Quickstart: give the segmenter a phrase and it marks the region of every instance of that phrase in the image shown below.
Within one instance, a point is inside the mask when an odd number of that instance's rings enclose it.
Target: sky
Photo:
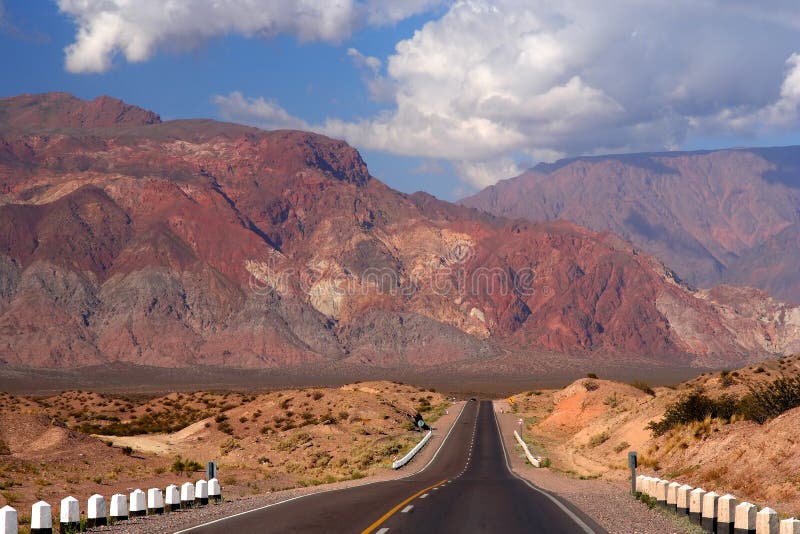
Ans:
[[[447,200],[456,200],[543,161],[593,154],[800,144],[800,11],[793,0],[559,0],[400,0],[135,0],[0,0],[0,96],[65,90],[87,100],[105,93],[159,113],[164,120],[204,117],[250,124],[267,129],[286,128],[310,130],[345,140],[360,150],[373,175],[403,192],[423,190]]]

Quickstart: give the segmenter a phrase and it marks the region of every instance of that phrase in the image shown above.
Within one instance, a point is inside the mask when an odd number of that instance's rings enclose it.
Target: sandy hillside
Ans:
[[[790,410],[762,424],[744,420],[739,414],[730,419],[709,419],[678,426],[657,437],[646,426],[653,421],[660,421],[669,406],[693,392],[700,392],[713,399],[729,396],[736,399],[744,397],[749,392],[748,384],[767,384],[781,376],[794,377],[800,370],[800,358],[792,357],[769,361],[739,370],[707,373],[673,388],[650,388],[645,384],[630,385],[594,378],[581,379],[561,390],[527,392],[515,395],[505,408],[520,415],[524,436],[537,452],[551,459],[553,469],[578,477],[625,481],[629,475],[626,457],[629,450],[639,451],[641,471],[722,493],[731,493],[764,506],[768,505],[786,514],[800,514],[800,407]]]
[[[419,411],[432,422],[451,405],[444,395],[411,386],[387,382],[370,382],[331,388],[280,391],[258,394],[196,392],[191,394],[172,394],[155,398],[125,397],[73,391],[46,398],[29,398],[0,393],[0,505],[12,504],[24,513],[38,498],[54,503],[70,493],[82,499],[96,492],[106,495],[139,487],[160,487],[181,479],[202,477],[198,471],[209,459],[218,461],[220,477],[228,495],[245,495],[292,487],[364,477],[389,468],[393,458],[411,448],[420,436],[408,417]]]

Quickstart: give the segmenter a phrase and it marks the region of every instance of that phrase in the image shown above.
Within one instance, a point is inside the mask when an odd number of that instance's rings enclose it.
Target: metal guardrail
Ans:
[[[540,461],[531,454],[527,444],[524,442],[516,430],[515,429],[514,434],[516,439],[522,447],[525,453],[525,455],[528,460],[533,466],[537,468],[541,466]]]
[[[432,435],[432,431],[429,431],[416,446],[404,456],[398,460],[392,463],[392,468],[397,469],[408,463],[422,448],[430,439]]]

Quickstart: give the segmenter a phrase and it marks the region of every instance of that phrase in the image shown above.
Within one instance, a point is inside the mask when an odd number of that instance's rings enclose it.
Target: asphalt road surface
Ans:
[[[273,533],[359,533],[363,534],[436,533],[553,533],[578,534],[605,531],[578,510],[537,488],[510,472],[491,401],[467,403],[438,452],[422,471],[406,478],[314,494],[272,505],[183,531],[195,534]]]

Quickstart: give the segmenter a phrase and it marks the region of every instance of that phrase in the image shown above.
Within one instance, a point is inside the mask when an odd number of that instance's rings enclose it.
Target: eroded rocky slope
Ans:
[[[722,282],[762,288],[781,299],[800,304],[800,272],[797,268],[800,220],[800,146],[775,148],[737,149],[687,153],[664,153],[586,157],[539,165],[515,178],[503,181],[464,200],[462,204],[483,209],[498,215],[527,218],[535,221],[565,219],[594,230],[614,232],[661,259],[693,285],[707,287]]]
[[[472,369],[490,369],[495,356],[537,350],[625,357],[677,365],[726,365],[795,349],[798,337],[798,311],[757,292],[744,299],[724,291],[712,294],[691,291],[667,267],[612,234],[593,232],[565,222],[535,223],[498,218],[422,194],[402,195],[372,177],[357,151],[342,142],[305,132],[261,130],[204,120],[160,122],[155,115],[107,98],[86,103],[63,95],[0,99],[0,359],[8,364],[55,367],[122,362],[172,367],[200,364],[268,368],[304,367],[339,362],[360,366],[394,367],[466,364]]]

